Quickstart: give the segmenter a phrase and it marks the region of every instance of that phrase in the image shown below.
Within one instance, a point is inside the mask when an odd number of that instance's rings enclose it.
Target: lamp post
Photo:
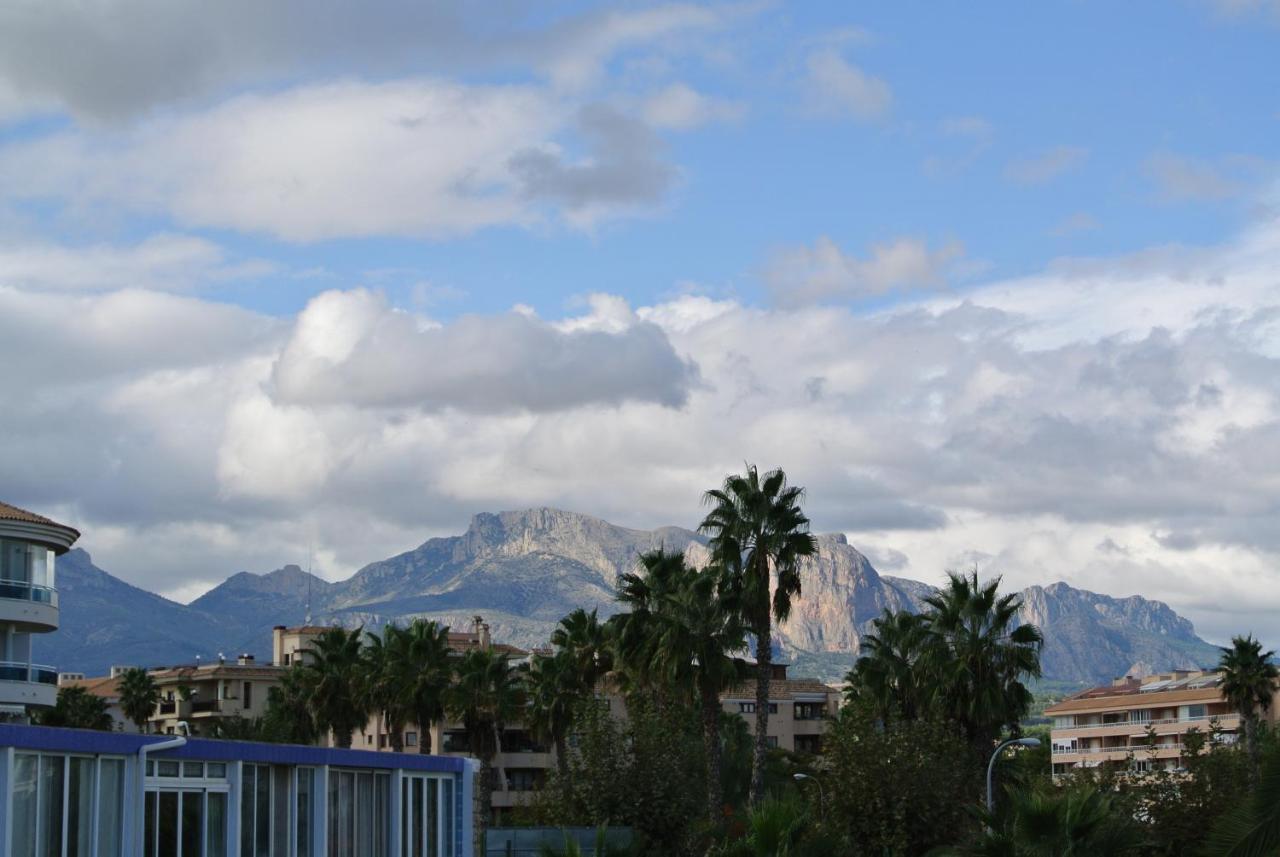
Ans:
[[[1006,747],[1017,745],[1029,747],[1039,747],[1041,742],[1035,738],[1016,738],[1005,741],[998,746],[992,755],[988,765],[986,784],[986,805],[988,813],[992,813],[994,809],[994,796],[992,782],[994,763]]]
[[[821,781],[815,777],[804,773],[794,773],[793,778],[798,782],[808,780],[816,783],[819,791],[820,809],[820,818],[825,820],[825,799],[824,790]]]

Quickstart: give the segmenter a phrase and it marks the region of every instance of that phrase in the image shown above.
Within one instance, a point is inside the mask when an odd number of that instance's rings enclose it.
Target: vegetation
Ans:
[[[362,654],[362,629],[347,630],[341,627],[330,627],[320,633],[311,646],[304,650],[304,660],[299,672],[308,688],[308,696],[315,723],[320,733],[332,732],[335,746],[346,749],[351,746],[353,732],[366,724],[369,711],[367,681],[367,663]]]
[[[38,721],[41,725],[107,731],[113,730],[113,722],[105,700],[88,692],[83,686],[65,686],[58,689],[55,706],[40,713]]]
[[[138,731],[144,733],[148,732],[149,719],[155,712],[160,699],[160,691],[153,677],[144,669],[135,667],[124,671],[120,677],[119,690],[121,711],[137,727]]]
[[[772,620],[784,621],[789,617],[792,597],[800,595],[799,561],[817,553],[817,542],[809,530],[809,520],[800,509],[803,488],[788,485],[785,473],[780,468],[766,473],[762,479],[754,465],[749,465],[744,474],[727,476],[721,488],[708,491],[704,500],[713,507],[699,527],[708,536],[713,563],[721,575],[720,589],[726,610],[736,611],[755,638],[756,658],[756,720],[751,802],[758,805],[765,797],[764,770],[768,747],[768,690],[772,667]]]
[[[1223,673],[1222,694],[1240,714],[1244,730],[1246,746],[1256,772],[1260,765],[1259,714],[1267,711],[1270,707],[1276,683],[1280,673],[1273,662],[1275,651],[1262,652],[1262,644],[1249,635],[1232,637],[1231,647],[1223,648],[1219,668]]]

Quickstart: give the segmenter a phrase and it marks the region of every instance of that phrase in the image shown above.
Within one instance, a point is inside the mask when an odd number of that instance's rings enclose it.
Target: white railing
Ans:
[[[0,598],[19,600],[48,604],[54,607],[58,607],[58,595],[55,588],[18,580],[0,579]]]
[[[1214,720],[1223,720],[1238,717],[1234,712],[1221,714],[1196,716],[1181,718],[1165,718],[1146,720],[1115,721],[1104,723],[1078,723],[1070,726],[1054,727],[1062,730],[1071,729],[1077,729],[1144,728],[1148,726],[1196,722]]]

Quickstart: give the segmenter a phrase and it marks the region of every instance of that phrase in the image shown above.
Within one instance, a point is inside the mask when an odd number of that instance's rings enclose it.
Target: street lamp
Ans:
[[[1016,738],[1005,741],[998,746],[992,755],[988,765],[986,784],[987,788],[986,797],[986,805],[988,813],[992,813],[994,809],[994,799],[992,783],[993,772],[995,761],[1007,747],[1016,745],[1030,747],[1039,747],[1041,742],[1035,738]]]
[[[820,818],[825,818],[825,799],[824,790],[821,781],[817,778],[804,773],[796,773],[792,776],[797,782],[808,780],[817,784],[819,792],[820,806]]]

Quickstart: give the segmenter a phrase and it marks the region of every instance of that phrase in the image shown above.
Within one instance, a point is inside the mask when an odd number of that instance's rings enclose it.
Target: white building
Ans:
[[[75,529],[7,504],[0,502],[0,720],[26,721],[31,708],[52,707],[56,700],[58,675],[56,668],[37,663],[33,642],[41,634],[56,631],[59,625],[58,595],[55,586],[55,557],[67,552],[80,535]]]

